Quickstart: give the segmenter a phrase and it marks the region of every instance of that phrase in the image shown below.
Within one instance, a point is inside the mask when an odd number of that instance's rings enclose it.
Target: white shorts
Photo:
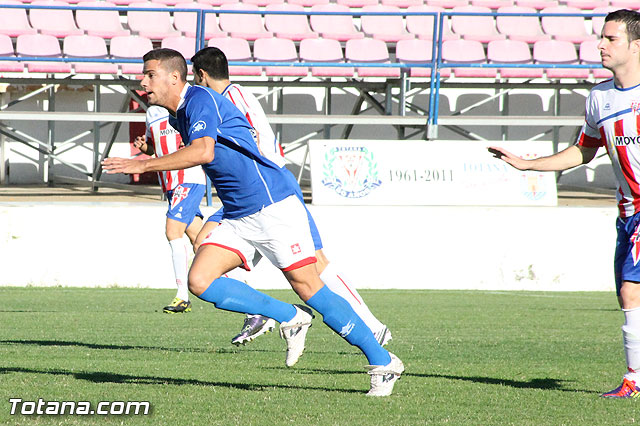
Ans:
[[[205,238],[202,245],[215,245],[229,250],[237,254],[242,259],[244,269],[251,270],[261,253],[268,258],[275,266],[284,271],[290,271],[316,262],[314,245],[310,230],[306,211],[302,203],[296,196],[292,195],[283,200],[265,207],[260,211],[248,216],[236,219],[225,219],[210,233]]]

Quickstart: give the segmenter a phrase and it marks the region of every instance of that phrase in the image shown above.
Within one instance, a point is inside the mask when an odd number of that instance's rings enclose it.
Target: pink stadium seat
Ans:
[[[442,56],[443,62],[450,62],[474,64],[479,63],[486,63],[487,59],[485,53],[482,43],[476,40],[467,40],[462,39],[458,40],[449,40],[442,43]],[[495,78],[497,75],[497,70],[494,68],[454,68],[455,77],[490,77]]]
[[[610,0],[610,5],[616,9],[623,9],[638,10],[639,6],[637,1],[635,0]]]
[[[423,15],[424,16],[416,15],[412,16],[410,15],[406,17],[407,23],[407,28],[410,33],[416,35],[418,38],[426,40],[433,40],[433,35],[434,19],[437,20],[437,16]],[[445,16],[443,19],[442,41],[461,38],[456,34],[451,31],[449,17]],[[442,12],[446,10],[441,7],[431,6],[412,6],[407,9],[407,12]]]
[[[454,33],[459,35],[465,39],[478,41],[485,43],[494,40],[506,39],[504,35],[497,32],[496,23],[493,16],[473,16],[455,15],[451,17],[452,29]],[[461,6],[453,8],[452,12],[479,13],[486,13],[491,12],[490,8],[471,6]]]
[[[595,35],[587,33],[585,26],[585,18],[580,16],[564,16],[562,17],[542,16],[542,27],[545,33],[550,35],[555,39],[569,41],[573,43],[581,43],[582,41],[596,39]],[[541,13],[582,13],[582,11],[576,8],[563,6],[549,7],[542,10]]]
[[[245,4],[249,4],[254,5],[261,7],[264,7],[269,5],[282,3],[285,1],[283,0],[245,0],[241,1]]]
[[[268,14],[264,16],[266,29],[274,33],[276,37],[290,39],[295,41],[299,41],[305,39],[319,36],[310,29],[308,16],[304,15],[288,15]],[[297,5],[293,5],[285,3],[273,4],[265,7],[265,11],[277,11],[304,12],[304,7]]]
[[[424,4],[424,0],[381,0],[381,4],[385,6],[393,6],[401,8],[407,8],[413,6],[420,6]]]
[[[0,34],[4,34],[12,37],[16,37],[23,34],[35,34],[36,30],[32,28],[28,21],[26,9],[18,9],[0,8]],[[23,3],[18,0],[1,0],[0,4],[11,5],[19,5]]]
[[[294,43],[291,39],[271,38],[262,38],[255,41],[254,46],[254,58],[258,61],[281,62],[298,62],[298,54]],[[307,76],[308,72],[308,68],[304,67],[282,66],[265,66],[265,74],[268,76]]]
[[[305,7],[311,7],[317,5],[328,4],[330,0],[289,0],[288,3],[291,4],[299,5]]]
[[[471,5],[478,7],[486,7],[493,10],[496,10],[502,7],[506,7],[513,6],[514,2],[513,0],[471,0]]]
[[[102,37],[86,35],[73,35],[65,37],[63,44],[63,52],[66,57],[75,58],[103,58],[105,59],[109,57],[105,41]],[[73,64],[76,73],[105,74],[118,74],[118,64],[102,63],[77,62]]]
[[[11,37],[5,34],[0,34],[0,56],[11,57],[16,57]],[[5,60],[0,62],[0,72],[16,72],[20,73],[24,71],[24,66],[22,63],[15,61],[9,61]]]
[[[513,40],[496,40],[489,43],[487,49],[487,58],[489,62],[494,63],[523,64],[533,64],[533,58],[529,46],[525,41]],[[500,73],[501,77],[506,78],[543,78],[543,68],[501,68]]]
[[[401,63],[406,64],[426,63],[432,61],[432,42],[428,40],[414,39],[409,40],[401,40],[396,45],[396,60]],[[411,67],[409,72],[411,77],[431,77],[431,68],[422,66],[418,67]],[[450,70],[444,69],[441,71],[447,71],[447,75],[442,75],[444,78],[450,74]]]
[[[344,63],[344,55],[339,41],[333,39],[313,38],[300,41],[300,59],[305,62],[317,62]],[[322,77],[353,77],[355,70],[351,67],[312,67],[311,72],[313,76]]]
[[[197,14],[188,12],[174,12],[174,27],[188,37],[196,37]],[[218,25],[217,18],[215,13],[204,13],[205,25],[205,39],[207,40],[217,37],[226,37],[227,33],[222,31]],[[212,5],[191,2],[189,3],[180,3],[175,6],[176,9],[195,9],[214,10]]]
[[[547,40],[551,38],[549,35],[543,33],[539,18],[535,16],[497,16],[496,22],[498,31],[512,40],[524,41],[528,43],[533,43],[540,40]],[[537,13],[536,9],[528,7],[514,6],[504,7],[498,9],[497,13]]]
[[[49,57],[54,58],[58,58],[62,57],[59,41],[55,36],[46,34],[25,34],[17,37],[16,48],[17,56],[30,57],[39,57],[44,58]],[[58,62],[26,62],[28,72],[59,73],[71,73],[71,67],[68,63]]]
[[[364,34],[358,31],[355,27],[353,17],[349,15],[311,15],[310,20],[311,26],[313,30],[324,38],[334,39],[342,42],[354,39],[359,39],[364,38]],[[316,5],[311,8],[311,12],[351,12],[350,8],[346,6],[333,3],[322,5]]]
[[[233,3],[237,3],[237,0],[197,0],[197,4],[205,4],[213,6],[222,6]]]
[[[110,1],[118,6],[124,6],[128,5],[132,3],[140,2],[140,0],[110,0]]]
[[[61,38],[70,35],[80,35],[85,32],[77,27],[71,10],[58,10],[36,9],[29,10],[29,17],[32,27],[38,30],[42,34],[46,34]],[[69,3],[58,0],[35,0],[30,4],[41,6],[68,6]]]
[[[604,25],[605,16],[597,17],[593,16],[592,19],[592,31],[596,36],[600,36]],[[610,5],[605,7],[600,7],[596,8],[591,12],[596,13],[602,13],[607,14],[618,9]]]
[[[610,5],[608,0],[566,0],[565,4],[570,7],[573,7],[585,11],[590,11],[596,8],[606,7]]]
[[[247,40],[238,38],[214,38],[209,40],[208,45],[210,47],[217,47],[224,53],[228,61],[250,62],[253,61],[249,44]],[[230,65],[229,67],[230,75],[235,76],[239,75],[246,76],[260,76],[262,73],[262,68],[259,66],[244,66]]]
[[[163,39],[161,43],[161,48],[169,48],[175,50],[179,52],[188,60],[195,54],[196,50],[196,39],[193,37],[178,36],[176,37],[168,37]]]
[[[580,63],[589,65],[596,64],[601,64],[601,58],[599,50],[597,46],[600,40],[590,40],[582,43],[579,48],[579,55]],[[599,68],[595,68],[591,70],[593,75],[595,79],[606,78],[612,78],[612,72],[601,67]]]
[[[365,6],[375,5],[378,4],[378,0],[336,0],[336,3],[340,5],[346,6],[350,8],[361,8]]]
[[[141,59],[144,54],[153,49],[152,43],[150,39],[142,36],[119,36],[111,39],[110,50],[112,57],[126,59]],[[143,69],[143,63],[123,63],[121,66],[121,70],[123,74],[141,74]]]
[[[575,46],[572,42],[563,40],[548,40],[546,41],[539,41],[534,44],[533,51],[533,58],[535,63],[546,64],[579,64]],[[577,69],[547,68],[546,73],[548,78],[570,78],[585,79],[589,77],[589,69]]]
[[[79,28],[85,31],[89,35],[110,39],[116,36],[123,36],[130,35],[130,31],[124,29],[120,21],[119,13],[115,11],[100,10],[102,11],[76,10],[76,20]],[[102,1],[89,1],[78,3],[78,6],[87,7],[116,7],[114,3]]]
[[[469,5],[469,0],[426,0],[426,3],[428,6],[439,7],[446,9],[453,9],[454,7],[465,6]]]
[[[369,38],[353,39],[346,42],[345,55],[347,62],[353,62],[382,63],[390,63],[388,49],[386,43],[380,40]],[[357,72],[359,77],[400,77],[400,69],[389,67],[358,67]]]
[[[135,8],[163,8],[167,11],[154,11],[150,12],[144,11],[135,11],[131,10],[127,12],[127,18],[129,27],[131,31],[142,37],[148,38],[154,40],[160,40],[167,37],[175,36],[179,36],[180,32],[176,30],[171,21],[170,9],[165,5],[161,3],[151,2],[141,2],[137,3],[131,3],[128,7]]]
[[[364,15],[361,18],[361,27],[366,36],[381,40],[387,42],[396,42],[400,40],[413,39],[414,35],[407,32],[403,17],[399,15],[378,16]],[[376,5],[372,6],[366,6],[362,8],[362,12],[383,12],[400,13],[400,8],[393,6]]]
[[[232,38],[243,38],[247,40],[252,41],[262,38],[269,38],[274,35],[265,29],[262,19],[261,14],[247,14],[225,13],[219,13],[219,21],[221,29],[229,33]],[[220,10],[236,10],[259,11],[258,6],[237,3],[225,5]]]
[[[553,7],[558,5],[558,0],[515,0],[516,6],[525,7],[529,7],[533,8],[537,10],[541,10],[548,7]]]
[[[163,4],[169,6],[174,6],[174,7],[179,3],[185,1],[183,0],[154,0],[155,2]]]

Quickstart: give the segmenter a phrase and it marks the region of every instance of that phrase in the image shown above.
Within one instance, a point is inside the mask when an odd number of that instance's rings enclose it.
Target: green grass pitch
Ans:
[[[394,338],[388,348],[403,360],[407,370],[390,398],[365,397],[369,385],[364,356],[333,333],[317,317],[308,335],[306,352],[294,369],[284,367],[285,343],[274,332],[244,347],[234,348],[229,341],[242,325],[242,315],[215,310],[212,306],[195,299],[193,312],[185,315],[163,315],[160,310],[173,296],[173,290],[129,289],[20,288],[0,287],[0,422],[10,424],[75,424],[322,425],[535,424],[631,424],[640,421],[640,400],[603,400],[598,394],[619,385],[625,367],[620,328],[623,319],[612,293],[577,293],[369,290],[362,293],[372,310],[391,328]],[[146,416],[10,416],[9,398],[52,401],[151,401],[152,413]],[[292,291],[268,291],[273,296],[292,302],[298,301]]]

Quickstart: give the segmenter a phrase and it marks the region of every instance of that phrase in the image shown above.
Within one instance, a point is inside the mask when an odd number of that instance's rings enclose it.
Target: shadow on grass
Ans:
[[[239,349],[233,348],[217,348],[213,349],[199,348],[186,348],[151,346],[129,345],[100,344],[71,341],[45,340],[0,340],[0,345],[5,344],[19,345],[50,346],[59,346],[82,347],[100,350],[143,350],[158,351],[181,352],[204,353],[216,353],[220,354],[231,353],[237,353]],[[252,352],[280,352],[261,349],[251,348]]]
[[[441,378],[453,380],[458,380],[484,384],[506,386],[519,389],[529,389],[552,390],[565,392],[594,394],[599,392],[590,390],[565,388],[563,383],[568,381],[557,379],[549,378],[533,379],[526,381],[509,380],[507,379],[475,376],[466,377],[462,376],[431,374],[416,374],[406,373],[402,376],[408,376],[430,378]]]
[[[14,373],[43,374],[58,376],[67,376],[72,377],[78,380],[83,380],[95,383],[141,384],[152,385],[173,385],[180,386],[189,385],[202,386],[225,387],[230,389],[234,389],[254,391],[266,391],[274,389],[272,388],[298,390],[316,390],[345,393],[362,393],[362,390],[350,389],[341,389],[321,387],[289,385],[279,384],[261,384],[218,382],[205,381],[194,379],[183,379],[171,377],[142,376],[128,375],[106,372],[75,372],[63,370],[42,370],[17,367],[7,367],[5,368],[0,368],[0,374]]]

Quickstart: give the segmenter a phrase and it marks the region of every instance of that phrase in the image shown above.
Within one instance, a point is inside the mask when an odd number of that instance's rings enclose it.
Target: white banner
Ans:
[[[487,150],[489,143],[476,141],[364,140],[310,140],[310,155],[313,204],[318,205],[494,205],[557,206],[556,178],[554,172],[522,172],[495,158]],[[548,141],[507,141],[491,143],[502,146],[518,155],[528,159],[552,154],[552,143]]]

